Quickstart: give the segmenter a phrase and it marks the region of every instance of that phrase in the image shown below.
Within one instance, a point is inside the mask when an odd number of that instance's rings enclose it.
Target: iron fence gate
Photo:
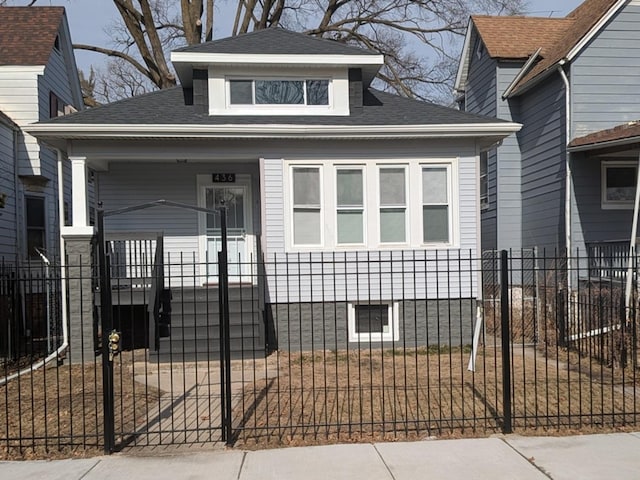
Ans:
[[[97,230],[100,304],[100,349],[102,365],[104,452],[110,453],[129,444],[144,445],[222,441],[231,444],[231,395],[230,340],[226,208],[210,209],[162,200],[112,211],[99,210]],[[173,262],[170,254],[165,260],[162,235],[153,243],[148,241],[120,243],[108,242],[105,233],[104,218],[158,206],[167,206],[186,209],[220,217],[222,240],[217,259],[218,294],[216,299],[206,288],[204,311],[194,310],[192,316],[205,317],[206,357],[200,356],[193,365],[187,365],[185,342],[198,343],[198,324],[185,325],[184,318],[179,328],[171,327],[173,289],[184,293],[186,282],[192,289],[202,284],[201,273],[183,271],[186,265],[195,266],[195,259],[179,258],[179,263]],[[210,336],[213,323],[217,324],[217,355],[212,356],[211,345],[215,340]],[[169,275],[175,285],[165,284],[165,271],[180,269],[180,275]],[[209,278],[209,258],[203,264],[206,277]],[[181,299],[180,306],[182,312],[189,303]],[[194,337],[187,339],[186,334],[190,328]],[[124,347],[132,353],[125,356],[121,351]],[[217,308],[211,308],[211,301],[217,301]],[[197,293],[194,297],[193,307],[197,306]],[[178,343],[171,341],[179,335]]]

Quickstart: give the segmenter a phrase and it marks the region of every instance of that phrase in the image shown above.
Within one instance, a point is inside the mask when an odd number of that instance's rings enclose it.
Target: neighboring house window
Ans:
[[[285,248],[298,251],[325,250],[388,249],[401,247],[451,248],[458,244],[458,164],[456,159],[440,159],[436,160],[414,159],[381,162],[345,159],[339,160],[316,161],[312,164],[286,162],[285,176],[286,234]]]
[[[321,214],[322,214],[321,203],[321,176],[319,167],[292,167],[293,213],[293,244],[297,246],[310,245],[322,245],[322,228],[323,224]]]
[[[49,112],[50,118],[53,118],[65,115],[65,104],[54,92],[50,92],[50,100],[49,105],[50,107]]]
[[[449,243],[451,237],[450,233],[451,223],[451,207],[450,168],[445,165],[440,166],[426,166],[422,168],[422,177],[423,229],[423,239],[424,243]]]
[[[406,167],[380,167],[379,171],[380,211],[379,223],[380,239],[380,243],[405,243],[407,227],[406,221],[407,207],[406,182]]]
[[[601,171],[602,180],[601,191],[601,201],[603,209],[632,209],[634,204],[637,179],[637,162],[619,161],[603,161]]]
[[[489,205],[488,186],[488,152],[480,152],[480,208],[483,210],[488,209]]]
[[[229,80],[229,105],[310,105],[325,106],[329,105],[329,80],[314,79],[300,80],[276,79],[262,79],[258,80],[245,79]]]
[[[37,250],[44,251],[46,243],[46,216],[45,199],[41,197],[26,197],[26,224],[27,252],[28,256],[34,258],[40,258]]]
[[[373,304],[348,304],[348,321],[349,341],[354,342],[364,342],[397,341],[399,338],[398,316],[399,310],[397,302],[381,302]]]
[[[336,169],[336,194],[337,238],[337,244],[351,244],[360,245],[365,242],[364,231],[364,212],[365,208],[364,199],[364,172],[363,168],[341,167]]]

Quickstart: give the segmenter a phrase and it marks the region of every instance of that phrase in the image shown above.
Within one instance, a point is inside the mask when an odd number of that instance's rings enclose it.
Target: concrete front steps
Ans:
[[[151,348],[149,361],[162,362],[202,361],[218,360],[220,356],[220,330],[219,295],[217,287],[202,287],[186,288],[171,288],[171,320],[168,337],[160,338],[158,352]],[[229,291],[230,329],[230,350],[232,358],[262,358],[265,353],[265,344],[263,316],[257,287],[250,285],[231,285]]]

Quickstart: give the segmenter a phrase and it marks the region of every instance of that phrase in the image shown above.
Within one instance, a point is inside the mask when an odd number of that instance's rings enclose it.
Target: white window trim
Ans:
[[[409,165],[405,163],[378,163],[376,166],[376,197],[377,207],[376,211],[378,231],[377,232],[377,241],[380,246],[391,247],[406,247],[410,242],[410,227],[411,218],[409,213],[410,197],[410,186],[409,177],[410,179]],[[404,206],[381,206],[380,178],[380,171],[386,169],[398,169],[403,168],[405,173],[404,177],[405,183],[405,199]],[[383,242],[381,238],[382,236],[380,217],[382,208],[392,209],[393,208],[404,208],[405,212],[405,227],[404,242]]]
[[[224,78],[225,90],[225,107],[230,113],[239,115],[254,114],[262,115],[273,114],[300,114],[309,109],[309,114],[316,115],[334,111],[334,98],[333,85],[334,79],[328,75],[308,76],[303,76],[297,75],[282,76],[231,75]],[[306,80],[328,80],[328,105],[288,104],[232,104],[231,99],[230,84],[232,80],[243,80],[252,81],[252,93],[255,99],[255,80],[283,80],[300,81],[305,82],[305,90],[304,94],[306,103]]]
[[[323,245],[325,245],[325,232],[323,227],[325,223],[325,213],[327,206],[324,201],[326,197],[324,190],[324,178],[323,165],[318,163],[306,164],[297,163],[288,165],[288,185],[285,193],[285,197],[287,208],[287,214],[285,219],[289,231],[288,236],[289,244],[291,248],[300,251],[319,250],[323,250]],[[317,168],[319,172],[319,182],[320,202],[319,206],[320,214],[320,244],[295,244],[295,240],[293,220],[294,216],[293,187],[293,171],[297,168]]]
[[[421,237],[423,246],[434,246],[432,247],[450,246],[455,243],[455,226],[458,222],[456,215],[457,209],[454,205],[457,207],[456,196],[454,196],[453,163],[424,163],[420,165],[420,186],[422,187],[422,176],[424,168],[445,168],[447,173],[447,178],[448,182],[447,189],[448,223],[449,230],[448,234],[449,242],[424,242],[424,228],[423,224],[424,218],[422,208],[426,205],[444,205],[435,203],[425,203],[422,188],[420,189],[420,195],[421,199],[420,206],[420,218],[419,223],[421,227]]]
[[[634,200],[624,201],[611,201],[606,199],[606,190],[607,168],[626,167],[624,168],[633,167],[638,171],[638,161],[631,161],[618,160],[614,161],[601,161],[601,208],[604,210],[632,210],[634,207]]]
[[[368,220],[367,216],[368,212],[367,205],[368,192],[367,185],[367,167],[362,165],[337,164],[339,165],[334,165],[334,172],[335,184],[337,187],[337,174],[339,170],[359,170],[362,172],[363,192],[363,203],[362,207],[363,221],[362,227],[363,241],[362,243],[339,243],[338,238],[338,211],[339,211],[337,195],[337,188],[335,188],[335,204],[333,210],[335,213],[334,218],[335,224],[335,243],[337,248],[352,247],[358,247],[362,248],[368,246],[368,237],[367,232]],[[343,206],[342,210],[351,211],[356,210],[352,208],[344,208]]]
[[[321,252],[371,250],[382,251],[403,248],[446,249],[456,249],[460,246],[459,181],[459,159],[455,157],[442,157],[430,159],[420,158],[390,160],[372,159],[308,160],[292,159],[283,161],[283,178],[285,252]],[[321,201],[322,243],[318,245],[297,245],[293,244],[292,175],[292,167],[320,167],[321,189]],[[337,168],[360,168],[364,169],[365,213],[365,243],[360,245],[337,244],[337,221],[336,208],[337,200],[335,172]],[[442,166],[447,164],[450,169],[450,231],[450,241],[446,243],[424,243],[422,223],[422,193],[421,178],[422,166]],[[379,180],[378,169],[380,165],[392,167],[404,165],[407,169],[406,224],[407,234],[405,243],[380,243],[379,220]]]
[[[381,301],[348,303],[347,308],[349,342],[390,342],[399,340],[399,303],[391,301]],[[384,305],[388,304],[389,331],[381,333],[357,333],[355,328],[356,320],[355,306],[360,305]]]

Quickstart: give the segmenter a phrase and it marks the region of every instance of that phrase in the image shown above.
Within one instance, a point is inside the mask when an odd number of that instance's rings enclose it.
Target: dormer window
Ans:
[[[329,106],[329,80],[323,79],[234,79],[229,81],[229,105],[292,105]]]

